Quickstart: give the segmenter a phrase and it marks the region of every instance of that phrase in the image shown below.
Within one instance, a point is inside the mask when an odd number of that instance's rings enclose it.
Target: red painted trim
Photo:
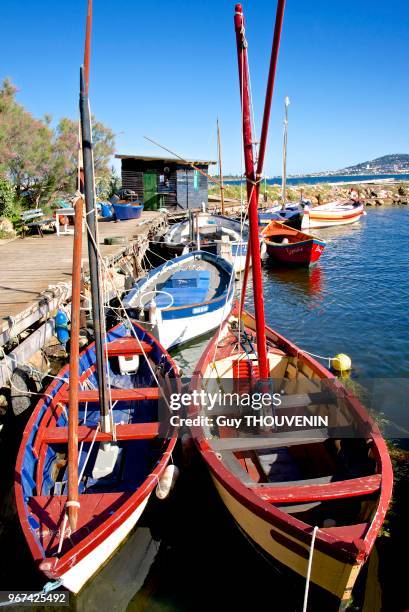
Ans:
[[[158,400],[160,396],[159,388],[148,388],[128,389],[111,389],[110,394],[112,401],[131,401],[154,400]],[[99,400],[98,390],[82,390],[78,392],[78,399],[80,403],[97,403]],[[59,392],[54,401],[57,402],[61,402],[64,404],[68,403],[69,392],[69,388],[64,388]]]
[[[151,352],[153,348],[151,344],[142,341],[138,342],[133,336],[128,338],[121,338],[117,340],[110,342],[106,344],[108,356],[129,356],[138,355]]]
[[[159,433],[160,425],[159,421],[154,423],[143,423],[119,424],[115,426],[115,440],[121,440],[150,439],[157,437]],[[105,441],[103,442],[113,441],[113,434],[100,431],[96,432],[96,428],[85,426],[78,426],[78,442],[91,442],[94,440],[98,442]],[[49,444],[56,444],[67,443],[68,437],[68,427],[55,427],[47,429],[43,438],[43,442]]]

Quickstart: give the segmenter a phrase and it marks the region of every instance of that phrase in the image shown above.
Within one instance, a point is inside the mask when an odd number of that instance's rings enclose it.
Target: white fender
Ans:
[[[179,475],[179,470],[176,465],[170,463],[165,469],[163,473],[158,482],[156,489],[156,495],[158,499],[162,500],[168,497],[168,496],[172,490]]]

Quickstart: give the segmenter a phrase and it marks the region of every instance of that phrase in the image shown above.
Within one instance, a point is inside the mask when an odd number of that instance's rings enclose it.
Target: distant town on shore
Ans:
[[[299,174],[290,174],[287,176],[295,178],[299,176],[306,177],[329,176],[349,176],[372,175],[405,174],[409,174],[409,154],[399,154],[398,153],[385,155],[375,159],[337,170],[331,170]],[[225,177],[226,180],[236,178],[240,175],[230,175]]]

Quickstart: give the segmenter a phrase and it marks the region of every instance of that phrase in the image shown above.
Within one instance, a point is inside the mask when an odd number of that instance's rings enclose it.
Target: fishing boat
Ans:
[[[316,263],[324,251],[326,244],[324,240],[298,230],[289,227],[276,221],[273,221],[260,232],[266,246],[267,254],[270,260],[288,265],[310,266]]]
[[[124,220],[136,219],[140,218],[143,210],[144,206],[138,202],[115,203],[115,201],[112,205],[115,215],[117,221]]]
[[[78,424],[78,522],[74,531],[67,525],[64,533],[68,488],[68,405],[71,382],[69,367],[64,368],[53,383],[45,390],[43,399],[37,404],[24,432],[16,464],[15,494],[20,522],[34,561],[46,578],[56,581],[76,594],[113,554],[138,522],[151,496],[169,463],[176,437],[166,422],[158,423],[158,404],[160,392],[153,368],[161,372],[160,380],[178,379],[177,367],[156,339],[134,321],[131,329],[123,323],[108,331],[104,344],[108,357],[109,394],[112,401],[109,417],[114,425],[109,433],[101,428],[95,346],[88,347],[79,357]],[[103,469],[108,460],[112,460],[108,475]]]
[[[246,224],[242,226],[241,222],[221,215],[213,215],[209,213],[191,213],[189,218],[172,226],[164,236],[161,246],[168,256],[174,257],[195,249],[200,249],[223,257],[233,264],[235,272],[239,273],[244,269],[247,249],[248,229]]]
[[[364,408],[333,376],[328,370],[294,344],[273,330],[266,328],[268,377],[276,390],[284,391],[280,404],[275,410],[275,416],[280,418],[301,415],[313,417],[337,414],[335,427],[313,429],[309,427],[274,432],[270,429],[257,435],[226,426],[211,429],[194,428],[192,432],[197,446],[223,502],[240,528],[261,551],[279,567],[285,567],[306,578],[313,534],[316,530],[310,581],[342,600],[347,601],[359,572],[369,555],[382,525],[391,496],[393,478],[391,464],[386,445],[379,431]],[[259,361],[255,319],[245,312],[240,318],[237,307],[221,331],[209,344],[193,376],[192,388],[214,394],[220,388],[214,377],[221,376],[223,385],[230,391],[238,391],[240,382],[248,390],[252,378],[259,376]],[[324,380],[334,387],[332,397],[325,391]],[[228,379],[234,379],[236,387],[227,387]],[[340,421],[345,427],[337,427]]]
[[[258,212],[258,218],[259,226],[263,227],[269,224],[270,222],[275,221],[283,223],[290,227],[300,229],[302,221],[303,211],[302,207],[297,204],[292,205],[288,203],[283,210],[282,205],[278,204],[276,205]]]
[[[305,206],[301,224],[301,229],[324,228],[355,223],[359,221],[365,213],[363,204],[357,201],[336,201],[314,207]]]
[[[15,494],[19,520],[33,558],[39,570],[53,582],[47,585],[47,591],[60,585],[75,593],[107,562],[138,522],[154,489],[159,485],[158,496],[168,493],[176,472],[170,458],[176,442],[176,432],[171,428],[165,392],[181,389],[178,371],[170,356],[152,335],[122,312],[122,322],[106,332],[102,287],[104,262],[98,248],[91,119],[88,95],[89,63],[89,45],[92,5],[90,0],[88,6],[85,64],[80,73],[80,119],[82,154],[79,158],[79,183],[84,194],[76,198],[73,251],[70,345],[69,365],[62,369],[43,393],[24,431],[15,469]],[[80,324],[82,252],[82,232],[84,200],[87,217],[87,233],[94,342],[80,354]],[[109,283],[109,274],[105,274],[105,280]]]
[[[242,120],[244,156],[249,206],[250,254],[252,266],[254,317],[244,311],[248,267],[246,267],[240,301],[205,350],[191,380],[191,391],[202,392],[203,401],[190,407],[191,417],[208,415],[207,395],[220,397],[218,405],[213,405],[212,421],[193,420],[192,435],[222,501],[244,534],[269,561],[304,578],[305,586],[303,610],[307,610],[310,582],[338,598],[343,606],[349,598],[359,572],[369,555],[382,525],[392,493],[392,468],[386,445],[377,426],[359,401],[326,368],[288,339],[266,326],[265,319],[257,217],[258,193],[253,187],[256,174],[252,134],[247,47],[242,7],[237,4],[234,17],[243,115]],[[279,0],[256,175],[261,175],[260,159],[264,158],[276,62],[284,10],[285,0]],[[262,394],[268,396],[260,406]],[[293,426],[300,417],[299,427]]]
[[[205,251],[194,251],[171,260],[151,271],[144,278],[137,282],[124,300],[124,305],[130,316],[143,322],[165,348],[170,349],[209,332],[219,326],[230,313],[232,308],[234,289],[233,268],[225,259]]]

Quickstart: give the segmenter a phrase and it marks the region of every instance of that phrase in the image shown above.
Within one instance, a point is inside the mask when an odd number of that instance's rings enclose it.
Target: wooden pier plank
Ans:
[[[72,248],[73,235],[63,235],[59,237],[55,234],[44,234],[44,239],[35,234],[0,245],[1,264],[0,271],[0,333],[10,328],[10,324],[5,318],[18,316],[27,309],[38,304],[39,298],[49,287],[64,283],[71,284]],[[164,218],[163,213],[152,211],[145,211],[139,220],[122,221],[117,223],[100,221],[98,225],[101,252],[108,261],[121,256],[138,236],[148,232],[151,227]],[[117,245],[103,245],[104,237],[123,236],[127,239],[127,244]],[[87,242],[84,238],[83,253],[84,265],[87,259]]]

